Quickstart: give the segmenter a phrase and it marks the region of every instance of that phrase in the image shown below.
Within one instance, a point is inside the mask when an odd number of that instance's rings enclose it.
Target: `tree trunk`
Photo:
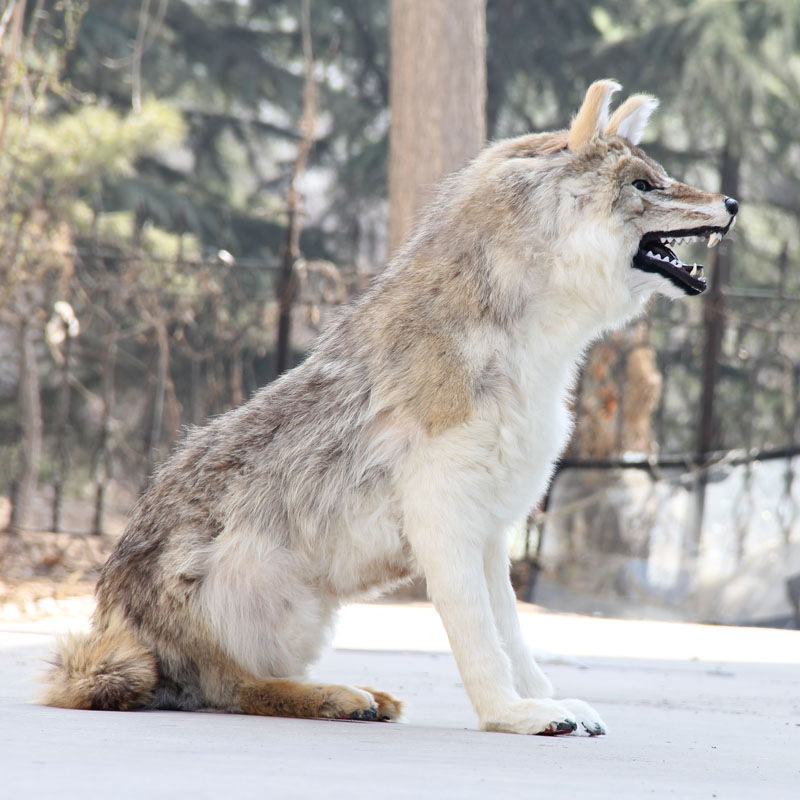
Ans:
[[[147,463],[145,481],[145,487],[149,482],[155,466],[159,458],[159,447],[161,436],[169,368],[169,338],[165,320],[159,320],[156,326],[157,351],[156,382],[153,404],[152,420],[147,445]]]
[[[388,250],[390,255],[404,242],[420,209],[431,199],[433,186],[443,176],[459,168],[480,151],[486,136],[485,0],[391,0],[391,121],[389,175],[389,221]]]
[[[111,321],[107,321],[104,353],[102,363],[102,415],[99,441],[94,455],[93,472],[95,484],[95,506],[92,533],[98,535],[102,534],[105,509],[105,498],[107,485],[112,473],[112,463],[110,443],[110,430],[111,416],[114,402],[115,371],[117,352],[117,325]]]
[[[727,282],[731,268],[731,244],[727,242],[711,251],[710,268],[710,284],[704,305],[705,347],[703,361],[703,377],[700,418],[698,432],[697,459],[702,462],[710,452],[720,446],[719,433],[714,409],[715,389],[718,378],[724,328],[724,286]],[[739,189],[740,158],[737,145],[729,140],[722,154],[721,173],[721,192],[728,197],[737,197]]]
[[[242,404],[244,398],[243,385],[243,367],[242,344],[240,339],[234,346],[233,350],[230,354],[230,366],[229,381],[230,403],[230,407],[237,407]]]
[[[190,419],[192,424],[196,425],[200,424],[204,416],[201,410],[201,357],[197,354],[190,355]]]
[[[316,87],[310,23],[310,0],[303,0],[301,12],[301,26],[305,69],[303,107],[299,126],[302,137],[299,144],[288,192],[288,213],[286,237],[281,258],[281,267],[277,283],[277,294],[279,311],[275,365],[275,378],[292,367],[291,326],[291,316],[298,289],[296,263],[300,256],[300,236],[302,228],[303,198],[297,186],[299,180],[305,173],[309,154],[314,141],[316,122]]]
[[[61,379],[56,436],[56,441],[54,465],[55,469],[53,486],[54,490],[52,512],[52,530],[57,532],[61,530],[61,519],[63,504],[63,495],[69,469],[69,451],[67,439],[69,424],[70,396],[70,367],[72,344],[72,338],[67,328],[67,323],[61,322],[64,328],[63,361],[61,368]]]
[[[710,284],[704,303],[704,317],[705,345],[703,357],[702,388],[696,458],[698,463],[703,464],[711,452],[721,445],[715,410],[715,391],[719,376],[719,363],[721,358],[725,316],[724,303],[724,287],[729,277],[732,264],[731,244],[726,242],[712,251],[709,262]],[[737,197],[739,192],[740,150],[738,142],[729,135],[721,158],[721,191],[725,196]],[[702,536],[707,478],[707,470],[698,472],[693,525],[693,539],[688,557],[697,556]]]
[[[37,485],[42,437],[42,422],[39,377],[34,338],[34,328],[28,320],[24,319],[21,324],[20,337],[20,361],[18,390],[19,464],[13,492],[11,515],[9,529],[15,531],[28,526]]]

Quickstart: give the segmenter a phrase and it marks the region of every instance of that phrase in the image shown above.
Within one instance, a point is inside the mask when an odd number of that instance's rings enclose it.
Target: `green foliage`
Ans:
[[[111,180],[117,176],[133,174],[138,160],[147,155],[153,155],[180,144],[184,135],[184,126],[180,115],[175,109],[151,98],[139,113],[123,115],[102,106],[81,106],[74,113],[35,117],[31,120],[11,119],[6,134],[5,147],[0,157],[0,178],[11,194],[6,200],[10,207],[21,210],[33,203],[43,206],[53,213],[68,213],[68,206],[82,197],[89,196],[99,191],[102,180]]]
[[[171,0],[162,16],[154,14],[147,24],[141,63],[142,84],[146,91],[180,110],[187,126],[187,147],[178,157],[141,159],[137,171],[138,182],[107,180],[102,196],[107,209],[143,207],[160,226],[181,231],[188,228],[212,250],[224,247],[238,257],[276,259],[282,242],[286,189],[294,157],[302,95],[302,58],[299,29],[299,2],[196,3],[189,0]],[[313,45],[322,106],[312,167],[333,174],[325,183],[333,187],[324,203],[315,202],[315,219],[307,221],[304,249],[309,256],[329,256],[353,246],[361,210],[385,193],[388,86],[387,11],[385,2],[315,2],[312,6]],[[134,57],[130,50],[140,23],[140,0],[119,0],[114,3],[94,3],[87,13],[67,68],[74,88],[115,109],[132,106]],[[333,232],[323,238],[321,228]]]

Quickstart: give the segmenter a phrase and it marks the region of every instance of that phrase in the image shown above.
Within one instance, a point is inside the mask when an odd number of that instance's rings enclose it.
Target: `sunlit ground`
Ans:
[[[520,617],[526,639],[538,655],[551,658],[561,655],[570,657],[591,656],[737,662],[800,663],[800,632],[774,629],[715,626],[657,621],[605,619],[567,614],[548,613],[530,605],[520,604]],[[352,649],[443,651],[449,649],[445,633],[437,614],[429,604],[415,604],[411,606],[370,605],[353,605],[342,611],[334,643],[336,647]]]
[[[564,657],[578,660],[583,656],[724,662],[800,664],[800,632],[763,628],[748,628],[641,620],[619,620],[548,612],[527,604],[519,604],[521,623],[527,640],[538,656],[549,661]],[[437,613],[429,603],[397,604],[355,604],[342,609],[333,643],[336,648],[353,650],[441,652],[449,650],[447,638]],[[86,629],[93,605],[90,598],[75,598],[58,604],[51,615],[33,619],[0,617],[0,631],[19,632],[57,633]]]

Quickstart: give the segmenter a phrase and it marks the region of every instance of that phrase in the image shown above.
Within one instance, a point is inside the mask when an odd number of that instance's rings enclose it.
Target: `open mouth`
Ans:
[[[660,274],[689,295],[696,295],[702,293],[708,285],[701,265],[684,263],[671,248],[673,245],[705,241],[708,247],[715,247],[732,225],[724,227],[705,227],[667,232],[651,232],[644,235],[639,244],[639,248],[633,259],[633,266],[643,271]]]

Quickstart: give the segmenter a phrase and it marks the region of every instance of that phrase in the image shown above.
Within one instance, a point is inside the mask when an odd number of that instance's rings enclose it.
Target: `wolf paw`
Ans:
[[[398,719],[402,716],[403,705],[402,702],[389,693],[369,687],[357,687],[360,689],[367,692],[372,695],[377,705],[377,719],[380,721],[394,721]]]
[[[578,720],[567,707],[556,701],[548,699],[525,699],[514,703],[480,722],[481,730],[526,734],[557,735],[570,734],[578,728]]]
[[[607,734],[607,727],[597,712],[588,704],[581,700],[572,698],[570,699],[563,699],[558,702],[570,711],[577,720],[580,727],[590,736],[595,736]]]

